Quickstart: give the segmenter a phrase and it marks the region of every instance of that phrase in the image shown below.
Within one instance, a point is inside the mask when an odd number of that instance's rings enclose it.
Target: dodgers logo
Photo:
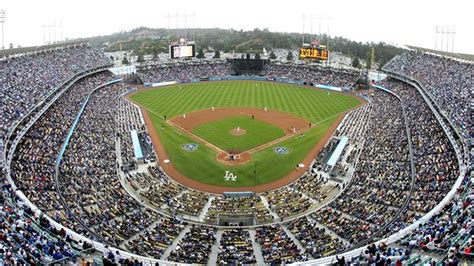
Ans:
[[[224,177],[225,181],[236,181],[237,177],[236,175],[235,175],[229,171],[225,171],[225,175]]]
[[[187,152],[193,152],[198,148],[198,144],[194,143],[186,143],[188,144],[184,144],[181,146],[183,150],[185,150]]]
[[[275,147],[274,150],[274,152],[278,154],[279,155],[285,155],[289,153],[290,151],[290,149],[285,147]]]

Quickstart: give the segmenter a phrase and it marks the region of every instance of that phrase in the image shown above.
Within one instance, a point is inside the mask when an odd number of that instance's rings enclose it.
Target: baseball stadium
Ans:
[[[42,45],[2,48],[0,52],[0,164],[2,181],[0,223],[0,265],[391,265],[472,265],[474,241],[472,167],[472,79],[474,55],[454,52],[454,28],[436,26],[436,45],[434,49],[411,45],[397,45],[371,42],[364,43],[330,35],[330,31],[313,33],[313,20],[321,22],[325,18],[303,15],[303,33],[289,33],[255,29],[241,31],[199,27],[190,22],[193,15],[176,13],[168,16],[168,27],[142,28],[94,37],[63,39],[52,25],[43,26]],[[0,23],[7,25],[6,14],[0,3]],[[176,19],[176,29],[170,28],[170,19]],[[253,23],[265,23],[254,17]],[[185,27],[177,26],[181,18]]]

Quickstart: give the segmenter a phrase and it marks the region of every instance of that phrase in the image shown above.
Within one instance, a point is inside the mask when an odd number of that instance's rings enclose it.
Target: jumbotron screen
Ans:
[[[305,59],[322,60],[324,61],[328,59],[328,50],[324,48],[314,47],[303,47],[305,48],[300,48],[299,58],[301,59]]]
[[[171,45],[170,48],[170,55],[172,59],[179,58],[195,57],[195,45]]]

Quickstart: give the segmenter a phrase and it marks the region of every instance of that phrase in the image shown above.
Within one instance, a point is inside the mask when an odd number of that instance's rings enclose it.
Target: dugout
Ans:
[[[255,195],[255,193],[251,191],[242,191],[240,192],[224,192],[223,195],[226,198],[243,198],[254,197]]]
[[[252,226],[256,224],[256,219],[254,215],[252,214],[248,214],[246,215],[218,215],[218,225],[221,226]]]
[[[138,135],[138,132],[135,130],[131,130],[130,133],[132,141],[133,150],[134,156],[137,162],[142,163],[143,163],[144,159],[144,158]]]

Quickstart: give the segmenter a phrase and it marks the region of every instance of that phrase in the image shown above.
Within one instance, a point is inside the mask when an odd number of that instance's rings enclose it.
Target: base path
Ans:
[[[233,108],[214,108],[214,111],[210,108],[191,112],[184,115],[177,116],[169,120],[170,123],[190,132],[197,126],[218,120],[233,116],[244,116],[253,117],[258,120],[268,123],[281,129],[287,134],[293,133],[293,128],[297,131],[304,128],[308,128],[311,124],[311,122],[297,116],[275,110],[259,108],[248,108],[244,107],[240,108],[237,107]]]
[[[276,189],[289,184],[297,179],[306,172],[309,166],[317,154],[322,150],[324,146],[331,137],[346,113],[340,114],[328,129],[324,135],[306,156],[302,163],[305,164],[305,168],[296,168],[286,176],[274,181],[268,183],[255,186],[237,187],[230,187],[205,184],[187,177],[177,171],[171,163],[162,163],[164,159],[169,159],[162,144],[159,136],[155,129],[147,111],[143,108],[141,108],[142,113],[150,135],[155,151],[156,152],[162,168],[172,179],[185,186],[198,190],[212,193],[221,194],[224,192],[236,192],[243,191],[264,192],[270,190]]]
[[[297,134],[301,134],[310,129],[313,125],[312,123],[299,117],[282,112],[268,109],[269,108],[241,108],[236,107],[232,108],[212,108],[195,111],[175,117],[165,122],[184,131],[191,137],[212,149],[218,153],[216,160],[220,163],[228,165],[240,165],[250,162],[252,154],[276,144],[294,136]],[[228,160],[228,154],[233,152],[225,151],[191,132],[196,126],[233,116],[248,116],[279,128],[282,129],[285,135],[279,138],[263,144],[241,153],[233,153],[239,154],[241,158],[237,160]],[[235,128],[228,134],[236,136],[243,135],[247,132],[243,129]]]

